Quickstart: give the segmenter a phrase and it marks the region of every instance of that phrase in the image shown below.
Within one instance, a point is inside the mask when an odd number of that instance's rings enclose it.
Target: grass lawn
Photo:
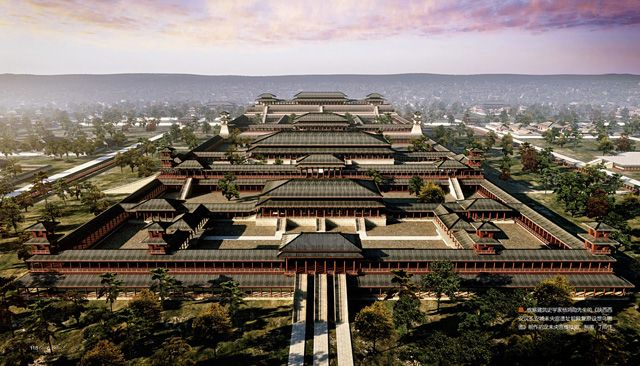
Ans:
[[[144,178],[145,177],[139,177],[137,171],[131,172],[131,168],[125,166],[122,170],[118,167],[114,167],[99,174],[91,177],[89,180],[96,185],[103,191],[114,188],[131,183]]]
[[[602,157],[602,153],[597,148],[598,142],[593,139],[584,139],[575,147],[570,142],[562,147],[556,144],[549,144],[543,139],[527,139],[526,141],[531,143],[531,144],[542,148],[551,147],[553,151],[585,162],[588,162]]]

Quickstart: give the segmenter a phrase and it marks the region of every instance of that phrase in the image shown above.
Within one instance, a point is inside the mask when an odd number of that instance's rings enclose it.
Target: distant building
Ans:
[[[612,168],[624,171],[635,171],[640,170],[640,152],[634,151],[632,152],[627,152],[612,156],[603,156],[602,160],[611,164]],[[604,164],[607,165],[607,163]]]

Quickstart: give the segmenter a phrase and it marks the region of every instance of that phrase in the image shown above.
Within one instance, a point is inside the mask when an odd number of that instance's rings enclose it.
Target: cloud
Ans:
[[[325,0],[321,1],[263,0],[190,0],[186,1],[172,0],[153,1],[149,0],[9,0],[0,5],[0,27],[10,27],[43,32],[82,36],[93,35],[98,39],[106,37],[128,37],[167,41],[176,39],[199,44],[249,43],[254,44],[305,41],[374,40],[406,35],[422,37],[469,32],[487,32],[505,30],[518,30],[537,33],[567,28],[583,28],[589,30],[612,28],[640,24],[640,6],[637,0],[593,1],[567,0],[563,1],[543,0],[497,2],[476,0],[448,1],[378,0]]]

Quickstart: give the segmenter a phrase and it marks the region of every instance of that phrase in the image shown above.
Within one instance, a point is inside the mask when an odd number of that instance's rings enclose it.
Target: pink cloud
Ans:
[[[229,0],[212,1],[198,0],[187,1],[117,0],[86,1],[82,0],[13,0],[0,6],[0,24],[56,32],[77,32],[85,34],[117,35],[121,33],[138,37],[174,37],[203,44],[238,42],[260,43],[267,42],[348,40],[379,39],[402,35],[424,36],[465,32],[486,32],[510,29],[534,32],[543,32],[556,29],[581,27],[590,30],[640,24],[640,5],[636,0],[590,1],[568,0],[564,1],[542,0],[497,2],[476,0],[458,1],[425,1],[403,0],[391,1],[369,0],[351,1],[329,0],[320,1],[260,0],[241,1]]]

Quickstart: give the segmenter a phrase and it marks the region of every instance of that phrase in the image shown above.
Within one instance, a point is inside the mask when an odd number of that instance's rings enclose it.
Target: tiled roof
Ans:
[[[327,92],[309,92],[303,91],[295,94],[294,99],[322,99],[326,98],[337,99],[346,99],[347,96],[342,92],[337,91]]]
[[[204,168],[202,164],[196,160],[190,159],[191,160],[186,160],[175,167],[178,169],[202,169]]]
[[[589,222],[583,224],[588,227],[597,231],[604,232],[612,232],[617,230],[613,228],[605,223],[601,222]]]
[[[280,147],[258,146],[250,149],[251,154],[288,154],[301,156],[318,153],[343,155],[341,154],[355,154],[359,155],[368,154],[373,154],[377,155],[382,154],[392,154],[393,150],[389,147],[384,146],[376,147],[333,146],[315,147],[291,146]]]
[[[384,140],[380,137],[364,132],[350,132],[330,133],[314,131],[281,131],[257,140],[252,143],[252,147],[279,146],[306,146],[310,147],[347,146],[375,146],[380,147],[389,146],[389,143]]]
[[[329,123],[348,123],[347,119],[343,116],[333,113],[318,113],[310,112],[295,118],[294,123],[304,123],[309,122],[314,123],[318,122]]]
[[[314,232],[312,233],[300,233],[292,240],[280,246],[279,257],[306,257],[319,255],[323,256],[332,257],[341,252],[340,258],[344,258],[346,254],[349,258],[362,258],[358,236],[354,235],[338,233],[320,233]]]
[[[262,194],[263,198],[303,198],[307,197],[330,198],[347,198],[351,199],[360,198],[377,198],[382,196],[372,181],[362,180],[338,179],[289,179],[291,180],[269,182],[264,188]]]
[[[489,221],[483,221],[481,222],[477,222],[472,225],[477,228],[475,229],[479,231],[492,232],[499,232],[503,230],[499,229],[496,225]]]
[[[319,164],[323,166],[332,165],[338,165],[343,166],[345,165],[344,161],[338,158],[331,154],[312,154],[314,155],[309,155],[303,158],[298,161],[298,165],[317,165]]]
[[[168,212],[172,212],[179,211],[183,209],[183,207],[178,201],[170,199],[159,199],[151,199],[144,201],[133,207],[128,210],[133,211],[138,211],[140,212],[145,211]]]
[[[385,208],[385,206],[382,202],[367,200],[283,200],[268,200],[263,203],[259,207],[270,208],[341,208],[345,209],[366,208]]]

